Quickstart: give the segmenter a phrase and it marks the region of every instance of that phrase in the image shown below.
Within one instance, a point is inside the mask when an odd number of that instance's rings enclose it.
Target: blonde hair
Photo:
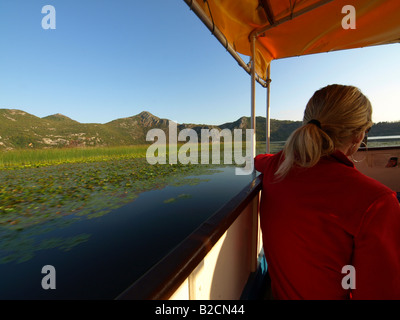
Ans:
[[[284,159],[275,174],[279,178],[285,177],[294,166],[308,168],[317,164],[321,157],[332,154],[335,150],[349,143],[353,138],[372,126],[372,107],[370,102],[357,87],[333,84],[316,91],[307,104],[304,114],[303,125],[292,133],[288,139],[284,147],[283,152]]]

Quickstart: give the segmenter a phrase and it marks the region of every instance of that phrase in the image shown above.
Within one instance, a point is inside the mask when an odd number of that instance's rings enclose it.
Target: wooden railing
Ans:
[[[355,165],[357,169],[366,175],[382,183],[396,192],[400,192],[400,146],[394,146],[390,147],[386,147],[362,148],[352,157],[356,160]],[[393,157],[397,157],[398,161],[397,165],[394,167],[387,167],[388,162]]]

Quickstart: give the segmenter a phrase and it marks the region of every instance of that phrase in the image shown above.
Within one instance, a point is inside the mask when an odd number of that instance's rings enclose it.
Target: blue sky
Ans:
[[[61,113],[82,123],[104,123],[119,118],[132,116],[146,110],[159,117],[171,119],[180,123],[197,123],[220,124],[250,115],[250,77],[236,63],[182,0],[158,0],[150,1],[128,0],[45,0],[0,0],[0,108],[20,109],[40,117],[56,113]],[[359,87],[370,99],[374,108],[373,118],[375,122],[400,120],[400,45],[397,44],[273,61],[271,67],[271,117],[277,119],[301,120],[305,105],[315,90],[332,83],[351,84]],[[42,7],[49,4],[56,8],[56,30],[45,30],[41,28]],[[266,91],[257,85],[257,115],[265,116]]]

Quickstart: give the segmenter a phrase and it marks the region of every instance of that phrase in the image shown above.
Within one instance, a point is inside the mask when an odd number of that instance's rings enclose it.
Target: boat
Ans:
[[[271,62],[278,59],[380,45],[391,45],[400,42],[400,4],[398,0],[253,0],[183,0],[193,12],[251,78],[251,127],[254,131],[253,138],[255,142],[255,95],[257,83],[267,90],[266,124],[266,152],[270,152],[270,102]],[[262,186],[260,176],[254,175],[252,182],[219,210],[203,223],[168,254],[119,295],[116,299],[157,300],[232,300],[270,299],[268,267],[264,256],[259,219],[259,203]],[[400,166],[387,168],[386,164],[390,158],[400,158],[400,146],[361,148],[354,157],[367,159],[356,163],[356,167],[365,174],[381,182],[400,194]],[[249,64],[243,60],[242,56],[250,56]],[[253,155],[255,155],[255,144],[253,142]]]

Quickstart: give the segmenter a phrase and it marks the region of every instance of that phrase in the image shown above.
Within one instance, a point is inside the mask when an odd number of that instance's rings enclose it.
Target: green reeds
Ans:
[[[119,159],[142,158],[146,156],[147,145],[139,145],[135,146],[107,147],[68,148],[19,150],[4,151],[0,152],[0,169],[11,169],[48,166],[69,163],[80,163],[106,161]]]

